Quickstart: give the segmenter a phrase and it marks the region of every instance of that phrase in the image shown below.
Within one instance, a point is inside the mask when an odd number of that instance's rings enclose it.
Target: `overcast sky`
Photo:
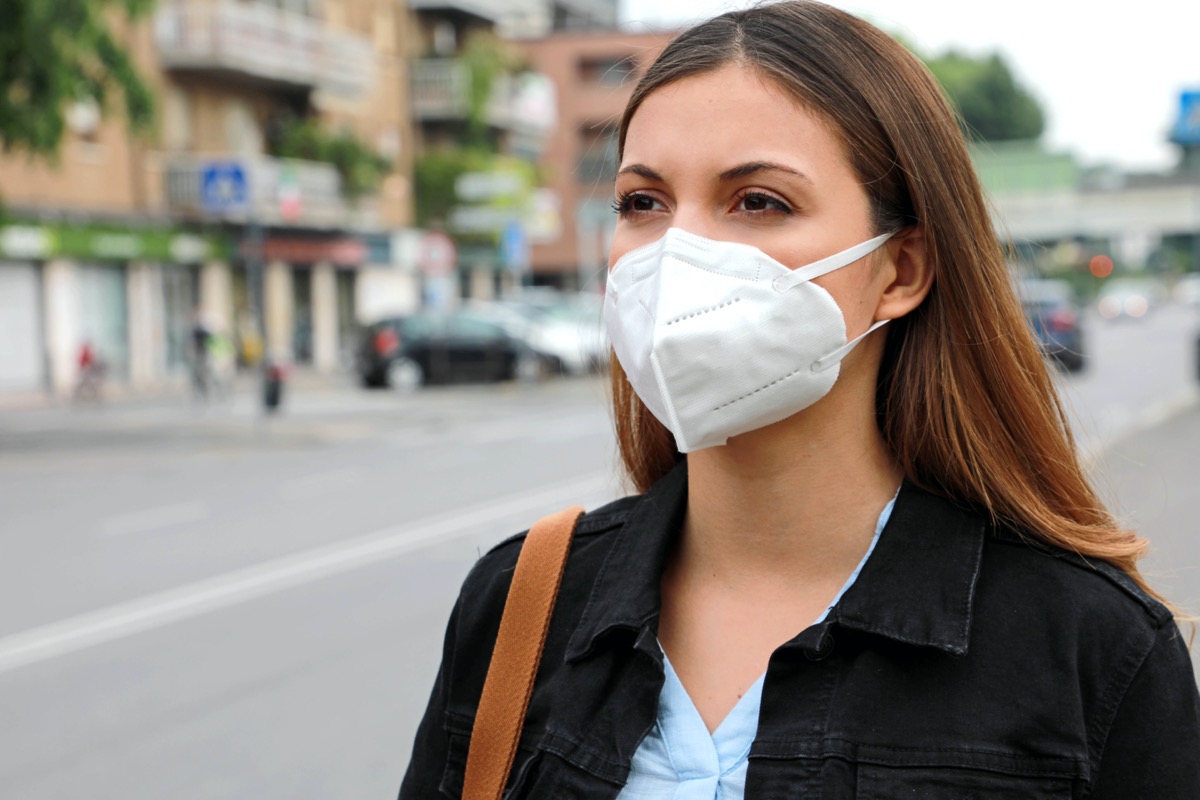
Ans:
[[[898,32],[925,52],[938,53],[952,46],[972,54],[1000,51],[1023,84],[1036,95],[1047,114],[1046,144],[1073,152],[1086,163],[1108,162],[1135,169],[1159,169],[1174,165],[1177,151],[1165,138],[1177,114],[1180,89],[1200,89],[1200,0],[1140,0],[1101,11],[1101,5],[1056,0],[1011,0],[988,3],[965,3],[946,0],[833,0],[832,4],[865,17],[889,31]],[[751,0],[621,0],[622,18],[628,26],[671,27],[752,4]]]

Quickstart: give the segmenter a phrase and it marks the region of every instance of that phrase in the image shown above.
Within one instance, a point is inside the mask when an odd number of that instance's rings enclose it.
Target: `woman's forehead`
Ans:
[[[628,124],[622,158],[622,168],[639,163],[665,175],[668,171],[700,169],[724,171],[733,165],[757,161],[784,164],[807,174],[848,168],[839,140],[825,120],[760,72],[733,63],[719,69],[683,78],[655,90],[645,97]]]

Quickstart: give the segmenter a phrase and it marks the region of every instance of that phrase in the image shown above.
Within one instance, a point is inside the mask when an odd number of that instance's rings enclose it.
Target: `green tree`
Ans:
[[[268,149],[277,157],[311,160],[330,164],[335,167],[341,177],[343,194],[348,199],[355,200],[375,191],[394,167],[391,161],[378,154],[349,130],[328,131],[315,119],[285,121]]]
[[[496,82],[504,75],[512,75],[524,69],[525,65],[513,47],[490,32],[478,31],[469,36],[459,56],[467,71],[467,120],[466,143],[468,148],[488,148],[491,144],[488,135],[488,109]]]
[[[153,96],[116,33],[117,26],[145,15],[155,4],[155,0],[0,0],[0,152],[25,151],[36,156],[55,158],[65,130],[64,113],[73,101],[96,101],[102,113],[111,107],[113,97],[118,95],[135,130],[148,131],[154,116]]]
[[[927,65],[961,115],[965,136],[975,141],[996,141],[1037,138],[1043,133],[1045,122],[1043,111],[1035,98],[1016,81],[1004,59],[995,53],[979,58],[973,58],[951,49],[940,56],[925,59]]]

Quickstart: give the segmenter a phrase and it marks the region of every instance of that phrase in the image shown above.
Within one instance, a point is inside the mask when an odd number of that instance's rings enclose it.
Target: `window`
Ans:
[[[455,339],[466,339],[487,341],[500,339],[504,337],[503,328],[493,323],[468,316],[455,316],[450,318],[448,328],[449,335]]]
[[[581,183],[594,183],[611,181],[615,179],[618,164],[617,153],[617,131],[610,123],[598,123],[583,126],[579,132],[580,158],[577,169],[578,179]]]
[[[578,73],[580,80],[586,83],[597,84],[609,86],[619,86],[631,79],[636,69],[636,65],[632,56],[621,56],[591,57],[585,56],[578,62]]]

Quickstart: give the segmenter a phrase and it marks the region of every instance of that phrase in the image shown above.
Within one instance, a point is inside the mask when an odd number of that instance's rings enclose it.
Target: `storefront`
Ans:
[[[0,260],[0,392],[36,390],[44,387],[46,381],[44,347],[42,328],[40,271],[34,263]]]
[[[105,380],[125,381],[129,378],[130,356],[130,344],[128,293],[126,268],[124,264],[82,263],[77,265],[79,292],[78,338],[81,346],[86,344],[105,369]]]
[[[260,254],[263,271],[263,309],[268,351],[275,357],[327,371],[347,366],[356,319],[355,304],[357,279],[361,268],[366,264],[369,252],[367,244],[358,236],[338,235],[325,237],[269,234],[263,239]],[[242,271],[248,273],[250,246],[244,243],[241,249]]]
[[[161,270],[163,301],[163,328],[165,336],[165,350],[166,368],[168,372],[182,372],[188,365],[193,318],[200,303],[200,281],[199,268],[194,265],[172,265]]]
[[[220,238],[173,229],[126,229],[86,224],[74,226],[19,221],[0,227],[0,391],[50,387],[60,393],[69,393],[76,379],[79,354],[86,343],[107,368],[106,379],[117,383],[152,384],[163,380],[184,363],[186,340],[195,308],[201,303],[200,266],[226,257],[227,248]]]

